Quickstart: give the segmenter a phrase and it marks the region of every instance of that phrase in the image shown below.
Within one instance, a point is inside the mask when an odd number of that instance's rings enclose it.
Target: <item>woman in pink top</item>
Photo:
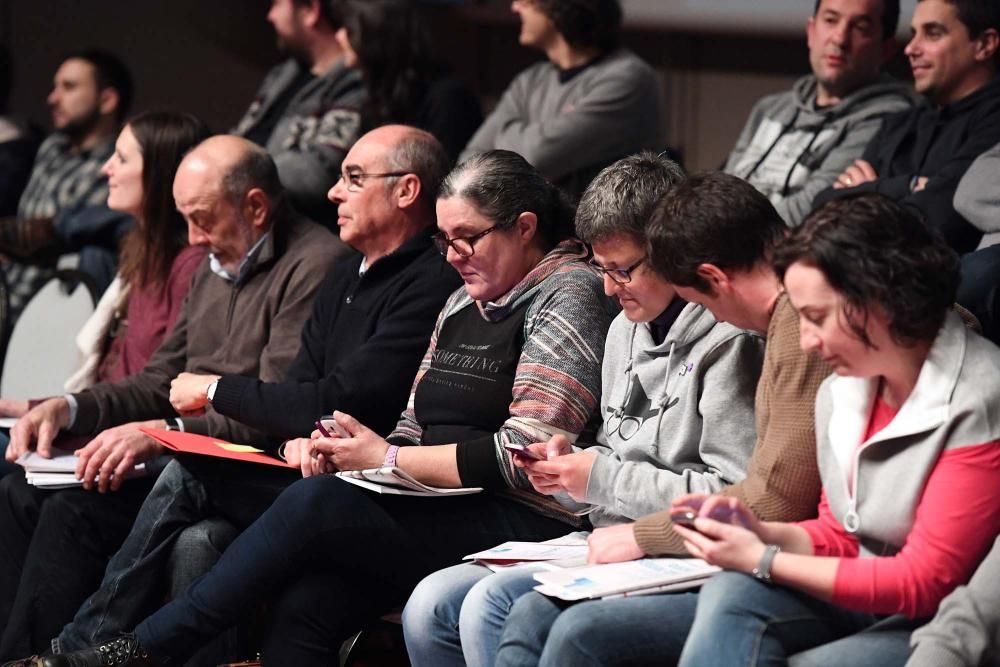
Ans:
[[[123,240],[120,255],[119,274],[95,312],[95,320],[86,324],[95,334],[80,372],[71,380],[76,391],[97,382],[114,382],[140,370],[171,329],[187,292],[193,272],[204,256],[204,249],[188,246],[185,222],[175,208],[172,193],[173,176],[182,157],[210,134],[203,122],[190,114],[153,111],[137,115],[124,126],[116,142],[115,151],[102,168],[109,182],[108,207],[114,210],[132,214],[136,224]],[[0,416],[20,417],[29,409],[31,401],[0,399]]]
[[[943,597],[968,580],[1000,529],[1000,349],[969,330],[951,309],[958,280],[958,260],[915,215],[877,194],[831,202],[813,213],[778,250],[773,264],[799,317],[802,349],[821,356],[836,372],[821,385],[816,404],[818,462],[824,488],[816,519],[791,524],[759,521],[734,498],[689,496],[674,502],[699,509],[693,528],[677,527],[692,554],[731,571],[714,577],[702,590],[694,623],[680,665],[902,665],[908,656],[908,631],[932,615]]]

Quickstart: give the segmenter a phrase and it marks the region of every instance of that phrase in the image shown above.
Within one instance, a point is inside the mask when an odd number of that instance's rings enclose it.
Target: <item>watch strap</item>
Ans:
[[[779,545],[767,545],[758,564],[751,572],[753,577],[768,584],[772,583],[771,570],[774,558],[781,549]]]

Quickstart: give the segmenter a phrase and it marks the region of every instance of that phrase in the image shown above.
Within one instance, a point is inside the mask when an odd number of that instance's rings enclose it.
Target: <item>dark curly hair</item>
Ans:
[[[532,0],[534,5],[552,21],[556,29],[571,46],[577,48],[596,48],[602,51],[609,51],[617,46],[622,19],[622,10],[619,0]]]
[[[866,193],[829,202],[814,211],[775,250],[772,264],[782,282],[788,268],[797,261],[820,270],[831,287],[841,294],[845,301],[844,316],[852,332],[867,346],[873,346],[865,330],[873,307],[880,309],[889,320],[889,333],[895,343],[905,346],[934,340],[954,300],[959,282],[959,258],[913,209],[899,205],[883,195]]]

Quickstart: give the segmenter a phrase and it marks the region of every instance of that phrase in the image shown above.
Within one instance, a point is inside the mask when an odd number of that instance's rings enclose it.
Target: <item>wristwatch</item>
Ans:
[[[210,403],[213,402],[219,380],[214,380],[207,386],[206,391],[206,395],[207,399]]]
[[[753,577],[768,584],[772,583],[771,573],[771,569],[774,558],[781,549],[779,545],[767,545],[763,554],[758,564],[751,572]]]

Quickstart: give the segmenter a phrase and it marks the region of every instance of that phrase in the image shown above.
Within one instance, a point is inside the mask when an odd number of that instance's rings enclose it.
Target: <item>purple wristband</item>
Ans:
[[[383,463],[383,467],[395,467],[397,454],[399,450],[399,446],[394,445],[390,445],[385,455]]]

